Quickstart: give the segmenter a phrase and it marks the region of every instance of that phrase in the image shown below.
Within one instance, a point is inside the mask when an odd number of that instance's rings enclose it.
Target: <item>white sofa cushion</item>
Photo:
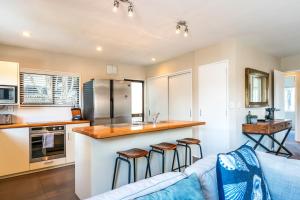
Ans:
[[[272,200],[284,200],[282,199],[291,200],[300,200],[300,161],[277,156],[260,152],[257,152],[258,157],[271,194]]]
[[[194,173],[196,173],[200,181],[202,191],[206,200],[219,200],[217,183],[216,168],[216,162],[217,158],[214,154],[214,156],[209,156],[199,160],[185,170],[184,173],[188,176]]]
[[[151,193],[159,191],[166,188],[187,177],[185,174],[178,172],[167,172],[169,173],[162,174],[146,179],[139,181],[135,183],[129,184],[119,188],[97,196],[91,198],[88,200],[129,200],[137,198]]]

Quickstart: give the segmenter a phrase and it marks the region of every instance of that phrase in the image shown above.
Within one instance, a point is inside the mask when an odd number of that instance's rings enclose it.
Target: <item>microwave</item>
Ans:
[[[10,86],[0,85],[0,106],[1,104],[3,105],[16,104],[17,102],[17,86]]]

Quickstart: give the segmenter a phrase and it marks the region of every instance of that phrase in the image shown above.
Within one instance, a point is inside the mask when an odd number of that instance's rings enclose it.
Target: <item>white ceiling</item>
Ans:
[[[132,19],[127,16],[127,8],[122,5],[117,14],[112,12],[113,0],[0,0],[0,43],[20,46],[76,55],[92,57],[119,62],[146,65],[152,63],[151,58],[155,57],[158,62],[220,41],[225,39],[234,37],[239,38],[275,56],[285,56],[300,53],[300,0],[133,0],[135,7],[135,15]],[[178,20],[187,20],[191,33],[188,38],[175,34],[175,27]],[[20,33],[25,30],[32,32],[32,38],[23,38]],[[98,52],[94,49],[99,45],[103,47],[103,52]]]

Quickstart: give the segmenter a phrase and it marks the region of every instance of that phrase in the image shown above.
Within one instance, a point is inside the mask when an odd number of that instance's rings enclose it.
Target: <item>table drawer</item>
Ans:
[[[286,129],[286,123],[281,123],[279,124],[275,124],[270,127],[270,132],[273,133],[278,132],[282,130]]]

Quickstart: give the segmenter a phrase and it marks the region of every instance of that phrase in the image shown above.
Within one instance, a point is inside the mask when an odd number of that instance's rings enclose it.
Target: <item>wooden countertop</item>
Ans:
[[[160,131],[172,129],[182,128],[196,126],[205,125],[206,123],[205,122],[191,121],[169,121],[161,123],[157,123],[155,127],[152,123],[146,124],[137,125],[125,124],[121,125],[105,126],[104,125],[100,126],[94,126],[78,128],[74,128],[73,131],[82,134],[86,135],[95,139],[103,139],[129,135],[136,134],[138,134],[150,132]]]
[[[86,120],[79,120],[73,121],[69,120],[71,121],[64,121],[50,122],[46,122],[28,123],[20,123],[5,125],[0,125],[0,129],[20,128],[34,127],[43,126],[49,126],[62,125],[73,124],[90,123],[90,121]]]

